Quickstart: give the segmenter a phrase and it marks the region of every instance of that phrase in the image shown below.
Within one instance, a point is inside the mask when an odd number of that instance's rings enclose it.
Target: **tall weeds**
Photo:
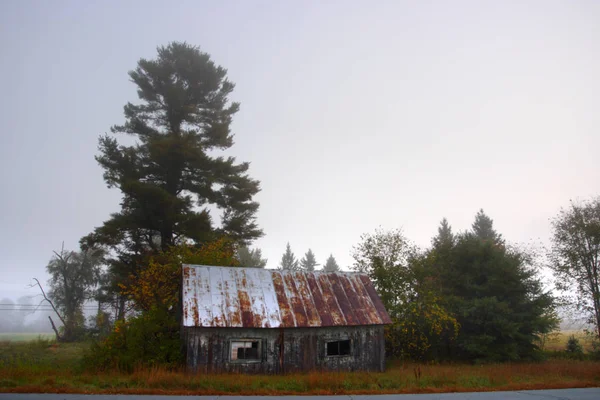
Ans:
[[[74,393],[207,394],[277,395],[294,394],[346,394],[480,391],[600,386],[600,363],[587,360],[554,359],[539,363],[515,363],[476,365],[454,364],[439,365],[413,364],[391,361],[385,373],[353,372],[313,372],[284,375],[194,374],[180,370],[157,367],[138,367],[128,371],[113,369],[98,372],[81,365],[82,354],[89,344],[82,343],[60,344],[45,340],[31,342],[11,343],[6,342],[0,343],[0,392],[53,392]]]
[[[555,388],[596,386],[600,385],[600,363],[589,361],[553,360],[542,363],[530,364],[493,364],[480,366],[468,365],[392,365],[385,373],[341,372],[313,372],[300,374],[278,375],[210,374],[192,374],[155,367],[151,368],[139,368],[128,374],[113,371],[97,374],[87,372],[79,373],[68,368],[52,370],[36,368],[23,364],[0,369],[0,391],[34,391],[103,393],[145,393],[274,395],[297,394],[346,394],[475,391]]]

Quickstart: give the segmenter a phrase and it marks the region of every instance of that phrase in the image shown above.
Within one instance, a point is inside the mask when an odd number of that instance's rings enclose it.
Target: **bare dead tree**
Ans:
[[[29,285],[30,287],[34,287],[37,285],[42,293],[43,299],[38,305],[35,310],[36,311],[45,302],[49,303],[55,313],[64,325],[66,325],[64,317],[60,313],[55,306],[53,302],[49,299],[39,281],[36,277],[32,279],[37,283]],[[62,337],[59,333],[51,316],[48,316],[53,330],[55,333],[57,341],[62,341]]]

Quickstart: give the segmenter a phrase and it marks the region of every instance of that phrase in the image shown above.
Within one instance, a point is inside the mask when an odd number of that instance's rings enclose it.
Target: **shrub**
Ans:
[[[460,327],[455,318],[447,313],[445,309],[440,306],[437,298],[432,293],[422,293],[422,301],[414,301],[395,308],[395,312],[399,313],[392,318],[393,324],[385,326],[386,351],[388,355],[406,360],[425,361],[437,359],[437,352],[444,343],[451,343],[456,339]]]
[[[165,310],[157,309],[152,309],[126,321],[118,321],[112,333],[104,340],[94,343],[84,358],[84,365],[93,369],[104,370],[114,368],[126,372],[131,372],[137,367],[163,366],[169,368],[179,367],[182,361],[181,342],[179,334],[179,326],[174,315]]]
[[[565,351],[570,354],[575,355],[579,355],[583,354],[583,349],[578,339],[573,335],[569,336]]]
[[[212,242],[208,242],[199,247],[188,245],[173,246],[169,250],[152,255],[147,259],[145,267],[136,274],[131,276],[127,284],[120,284],[121,294],[127,296],[133,303],[139,315],[125,321],[117,321],[113,331],[102,340],[93,344],[89,353],[84,359],[85,364],[95,369],[103,369],[116,368],[122,371],[130,372],[137,367],[149,367],[160,366],[170,368],[179,367],[183,361],[182,350],[177,312],[180,308],[179,295],[181,288],[182,263],[227,266],[237,266],[234,242],[224,237]],[[102,320],[98,324],[102,326]]]

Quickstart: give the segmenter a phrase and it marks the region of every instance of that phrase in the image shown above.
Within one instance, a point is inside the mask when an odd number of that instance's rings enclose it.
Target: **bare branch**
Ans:
[[[56,314],[63,324],[65,327],[66,325],[65,321],[64,319],[58,311],[53,303],[47,296],[44,290],[39,282],[37,278],[33,278],[40,289],[41,291],[45,301],[49,303]],[[39,304],[43,303],[43,301]],[[31,285],[34,286],[36,285]]]

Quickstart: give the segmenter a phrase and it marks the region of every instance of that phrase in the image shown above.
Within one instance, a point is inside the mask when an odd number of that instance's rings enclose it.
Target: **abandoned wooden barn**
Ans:
[[[358,370],[383,371],[385,366],[384,325],[392,322],[367,275],[351,273],[296,272],[262,269],[183,265],[183,321],[182,334],[185,342],[187,367],[192,371],[205,372],[222,372],[282,373],[312,370]]]

